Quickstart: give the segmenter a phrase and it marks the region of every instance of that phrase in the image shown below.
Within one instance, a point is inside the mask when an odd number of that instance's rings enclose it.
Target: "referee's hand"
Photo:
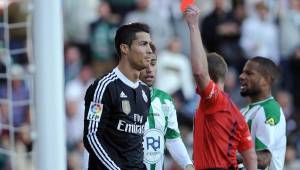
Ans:
[[[193,4],[191,5],[189,5],[186,9],[184,13],[184,17],[186,21],[189,26],[197,26],[198,28],[199,24],[200,10],[197,6],[198,5]]]

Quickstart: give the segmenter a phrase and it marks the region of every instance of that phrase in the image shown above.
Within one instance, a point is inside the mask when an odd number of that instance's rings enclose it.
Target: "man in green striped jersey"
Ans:
[[[146,165],[148,170],[163,170],[164,152],[166,146],[171,155],[178,164],[183,168],[187,170],[193,170],[194,168],[192,162],[184,145],[182,141],[178,127],[176,112],[172,97],[163,91],[152,87],[154,83],[156,76],[156,67],[157,57],[155,53],[155,48],[152,44],[152,49],[153,53],[150,64],[147,68],[140,73],[140,79],[145,83],[151,88],[151,104],[149,112],[145,126],[144,141],[143,143],[144,147],[144,162]]]
[[[282,170],[284,166],[285,153],[286,149],[286,121],[282,110],[277,101],[273,98],[271,90],[274,83],[278,77],[279,71],[274,62],[269,59],[261,57],[255,57],[250,59],[249,59],[243,69],[240,79],[241,85],[240,92],[243,97],[249,97],[251,104],[241,110],[247,122],[250,129],[253,140],[255,140],[255,148],[257,153],[258,163],[258,169],[264,169],[269,166],[270,170]]]

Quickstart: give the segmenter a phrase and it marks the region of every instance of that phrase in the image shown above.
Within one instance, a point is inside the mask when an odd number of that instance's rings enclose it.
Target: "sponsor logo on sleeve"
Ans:
[[[273,126],[275,125],[275,121],[274,118],[270,118],[266,120],[265,123],[270,125]]]
[[[87,120],[91,120],[99,122],[102,114],[103,108],[103,104],[99,103],[91,102],[90,105],[87,117]]]

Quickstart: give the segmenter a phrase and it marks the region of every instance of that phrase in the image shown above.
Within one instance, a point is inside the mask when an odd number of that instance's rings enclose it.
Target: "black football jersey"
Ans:
[[[130,170],[139,169],[145,169],[145,165],[143,163],[143,146],[142,146],[145,124],[150,105],[150,91],[148,87],[140,81],[134,83],[129,80],[122,74],[118,68],[115,68],[112,72],[99,79],[95,80],[87,90],[85,98],[84,138],[83,138],[85,146],[89,153],[89,169],[126,169]]]

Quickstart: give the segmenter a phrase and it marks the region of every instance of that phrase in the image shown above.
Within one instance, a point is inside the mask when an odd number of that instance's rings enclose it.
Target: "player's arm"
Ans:
[[[101,163],[109,169],[120,169],[109,155],[103,146],[100,137],[100,129],[101,119],[105,113],[109,113],[111,106],[109,105],[110,101],[110,97],[109,97],[105,87],[100,86],[98,89],[98,83],[96,80],[88,89],[86,93],[85,100],[85,107],[84,128],[84,132],[83,139],[84,145],[88,152],[98,158]],[[103,93],[99,92],[103,91]]]
[[[174,160],[184,169],[190,169],[194,167],[192,162],[190,158],[189,157],[187,150],[181,138],[180,137],[176,139],[167,139],[166,142],[166,147]]]
[[[186,10],[184,14],[186,22],[187,22],[190,34],[191,54],[191,59],[192,73],[193,71],[194,78],[198,86],[200,91],[204,90],[210,82],[210,78],[209,76],[207,59],[206,52],[204,48],[199,28],[199,19],[200,9],[195,5],[190,5]]]
[[[189,156],[186,148],[183,142],[179,132],[177,117],[176,110],[173,102],[171,96],[169,100],[165,100],[165,104],[164,104],[167,109],[165,109],[166,113],[164,113],[168,116],[167,129],[167,130],[165,134],[166,143],[166,147],[170,153],[172,157],[183,169],[192,170],[193,166],[192,162]]]
[[[245,166],[246,170],[256,170],[257,168],[257,158],[256,153],[254,147],[251,148],[246,150],[240,153],[242,157],[244,166]]]
[[[270,165],[272,156],[270,152],[267,150],[260,150],[262,151],[257,151],[256,153],[257,155],[258,169],[265,169]]]
[[[92,154],[93,150],[88,139],[88,137],[90,130],[89,126],[90,122],[91,121],[87,119],[89,110],[89,108],[93,99],[93,97],[96,87],[95,88],[96,84],[95,82],[89,86],[86,92],[84,100],[85,100],[85,104],[84,119],[84,127],[83,142],[85,147],[90,154],[91,152]]]

